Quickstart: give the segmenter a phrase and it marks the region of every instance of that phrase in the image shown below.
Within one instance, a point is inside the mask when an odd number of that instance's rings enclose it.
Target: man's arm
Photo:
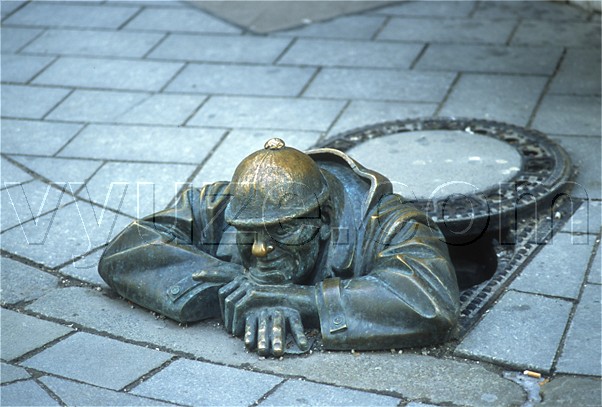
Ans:
[[[242,266],[215,258],[225,225],[222,212],[227,202],[227,183],[216,183],[199,190],[191,189],[184,192],[174,207],[132,223],[110,243],[99,262],[99,272],[103,279],[122,296],[146,308],[151,309],[178,321],[189,322],[219,315],[217,291],[224,283],[242,273]],[[193,274],[207,270],[220,272],[221,281],[206,282],[193,280]]]
[[[382,349],[400,347],[421,346],[444,341],[454,332],[459,312],[459,294],[455,275],[442,234],[424,215],[411,206],[402,204],[400,196],[392,195],[382,200],[378,207],[368,216],[369,221],[361,249],[363,275],[346,280],[328,279],[318,284],[317,298],[322,336],[325,347],[332,349]]]

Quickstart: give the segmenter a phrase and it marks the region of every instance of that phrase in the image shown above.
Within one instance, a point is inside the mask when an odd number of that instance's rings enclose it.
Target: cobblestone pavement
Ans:
[[[255,35],[183,2],[2,2],[2,140],[1,405],[405,405],[502,406],[540,403],[539,389],[545,405],[600,405],[601,348],[600,31],[600,16],[557,2],[415,2],[401,3],[269,35]],[[575,196],[586,200],[563,230],[542,249],[466,336],[442,348],[364,353],[330,352],[273,360],[245,352],[242,341],[228,336],[215,320],[183,327],[138,308],[116,297],[97,275],[96,264],[106,242],[134,218],[166,207],[180,188],[229,178],[237,161],[275,135],[302,150],[328,136],[355,127],[387,120],[432,115],[452,115],[492,119],[540,129],[562,145],[570,154],[579,171]],[[526,368],[544,373],[545,383],[518,374]]]

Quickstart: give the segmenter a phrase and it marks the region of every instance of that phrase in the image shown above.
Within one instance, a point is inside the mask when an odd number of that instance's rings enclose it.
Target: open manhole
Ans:
[[[461,327],[464,332],[510,282],[518,269],[559,225],[559,219],[567,219],[579,204],[568,198],[573,172],[569,157],[563,149],[538,131],[493,121],[455,118],[426,118],[381,123],[349,131],[326,140],[314,147],[327,147],[342,150],[366,167],[380,172],[391,180],[394,190],[430,216],[444,234],[457,272],[461,293]]]

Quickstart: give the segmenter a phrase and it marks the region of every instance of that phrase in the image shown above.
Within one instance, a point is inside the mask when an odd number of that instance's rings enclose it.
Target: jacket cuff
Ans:
[[[317,297],[318,309],[321,331],[324,343],[327,345],[335,336],[339,336],[346,331],[348,327],[341,296],[341,282],[340,278],[332,278],[325,280],[318,284],[316,293]]]

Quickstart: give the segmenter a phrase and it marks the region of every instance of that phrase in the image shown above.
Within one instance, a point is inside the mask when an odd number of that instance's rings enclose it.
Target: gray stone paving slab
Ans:
[[[105,125],[90,125],[75,138],[59,155],[63,157],[162,162],[176,162],[197,164],[201,162],[223,134],[223,130],[217,129],[198,129],[175,127],[129,126]]]
[[[274,33],[273,35],[283,36],[306,37],[333,38],[356,39],[371,39],[385,21],[385,17],[379,16],[357,15],[345,16],[324,22],[313,23],[303,27]]]
[[[450,86],[454,76],[452,73],[442,73],[407,71],[356,69],[343,69],[327,68],[320,71],[317,77],[311,83],[304,96],[349,99],[359,99],[437,102],[442,99]]]
[[[58,4],[48,4],[35,2],[31,2],[11,16],[2,23],[7,24],[44,27],[70,27],[93,28],[117,28],[123,24],[140,9],[137,7],[114,7],[102,5],[87,4],[70,4],[66,3]]]
[[[318,139],[319,133],[315,132],[283,131],[237,130],[232,130],[211,157],[205,164],[193,181],[193,183],[196,187],[200,187],[205,184],[217,181],[230,180],[238,164],[248,155],[262,148],[265,142],[269,139],[274,137],[278,137],[284,140],[286,145],[303,151],[312,146]]]
[[[590,95],[599,95],[601,91],[601,70],[600,51],[598,50],[575,48],[569,48],[560,67],[551,84],[549,91],[551,93],[577,94]]]
[[[80,55],[126,57],[142,57],[163,38],[164,34],[156,33],[142,33],[118,31],[58,30],[48,30],[25,48],[22,52],[61,55]]]
[[[247,353],[241,341],[226,334],[221,326],[212,321],[193,324],[184,329],[172,321],[157,319],[149,312],[138,308],[131,309],[127,302],[108,298],[98,291],[76,287],[70,287],[53,292],[39,299],[27,308],[44,315],[80,324],[89,328],[137,341],[151,343],[194,355],[219,364],[248,367],[265,372],[304,377],[309,380],[370,391],[393,392],[411,399],[426,399],[436,403],[450,401],[456,404],[471,406],[523,404],[524,396],[521,387],[478,365],[451,360],[441,360],[428,356],[405,354],[392,357],[390,352],[374,353],[325,352],[302,358],[292,358],[286,357],[282,360],[259,359],[256,354]]]
[[[126,90],[158,91],[172,78],[181,67],[182,63],[153,61],[106,59],[65,57],[60,59],[35,79],[33,83],[40,84],[70,86],[88,88],[100,88]]]
[[[8,258],[2,257],[0,267],[2,271],[0,274],[0,303],[5,304],[14,304],[19,302],[35,300],[48,292],[58,287],[58,278],[52,275]]]
[[[566,6],[565,4],[553,2],[519,1],[515,2],[501,1],[489,1],[485,2],[480,2],[474,14],[475,18],[491,17],[494,18],[516,18],[550,20],[556,21],[571,20],[584,20],[588,17],[588,13],[577,7]]]
[[[149,8],[144,10],[126,25],[125,29],[148,30],[153,31],[176,32],[218,33],[223,33],[236,34],[241,32],[240,29],[221,20],[193,8],[187,7],[182,9],[158,8]]]
[[[108,288],[108,286],[102,279],[98,273],[97,268],[100,257],[104,251],[105,247],[102,246],[93,252],[86,255],[77,261],[71,262],[59,270],[60,273],[101,287],[102,288]]]
[[[590,271],[587,282],[595,284],[602,284],[602,251],[598,245],[592,264],[590,268]]]
[[[602,199],[601,182],[600,176],[601,172],[601,150],[600,139],[591,137],[570,137],[552,137],[553,140],[558,142],[570,155],[573,165],[577,167],[578,171],[575,181],[576,183],[571,193],[571,196],[589,199]]]
[[[325,131],[335,119],[344,106],[344,101],[298,99],[286,98],[223,97],[215,96],[210,99],[188,123],[188,125],[201,126],[216,126],[236,128],[246,128],[281,129],[319,131]]]
[[[294,96],[298,95],[314,74],[315,68],[260,66],[201,64],[190,64],[169,84],[166,90],[177,92],[228,94],[237,95]]]
[[[41,119],[46,114],[70,92],[66,89],[12,85],[3,85],[1,96],[1,113],[2,117],[22,118]],[[32,103],[35,99],[36,103]]]
[[[508,291],[490,311],[462,341],[456,350],[456,354],[513,366],[519,369],[530,369],[545,373],[550,371],[572,307],[572,303],[563,300],[544,297],[539,295]]]
[[[4,189],[5,187],[9,187],[14,186],[15,183],[22,184],[20,183],[25,183],[33,179],[31,175],[14,165],[2,156],[1,159],[1,167],[0,171],[2,184],[0,185],[0,189]]]
[[[169,360],[173,356],[167,353],[126,343],[112,339],[82,332],[78,332],[30,358],[21,363],[23,366],[111,389],[118,390]]]
[[[272,63],[287,47],[291,40],[286,38],[270,38],[254,36],[234,36],[230,35],[216,36],[184,35],[172,34],[148,56],[154,58],[173,60],[212,62],[259,63]]]
[[[563,349],[556,366],[556,371],[560,373],[577,374],[597,376],[602,376],[602,353],[600,345],[602,339],[601,306],[601,287],[598,285],[586,285],[577,307],[566,338]]]
[[[420,44],[401,44],[355,41],[310,39],[299,39],[286,53],[278,63],[283,64],[321,66],[363,67],[398,68],[408,68],[424,46]]]
[[[584,22],[564,22],[560,30],[557,22],[553,21],[533,20],[523,20],[512,38],[511,45],[547,45],[573,47],[589,47],[600,48],[600,24]]]
[[[2,214],[1,222],[2,230],[6,230],[17,225],[22,224],[58,208],[61,206],[73,201],[72,197],[63,190],[69,186],[65,183],[57,183],[52,186],[37,180],[24,184],[18,185],[1,191],[1,197],[2,207],[0,210]]]
[[[1,56],[1,78],[2,82],[26,83],[47,66],[48,66],[53,59],[54,58],[41,56],[19,55],[6,54]]]
[[[183,125],[186,120],[198,109],[202,102],[206,100],[206,96],[196,95],[185,95],[155,94],[116,118],[116,121],[125,123],[142,124]]]
[[[573,233],[583,233],[598,234],[602,225],[602,203],[598,201],[585,200],[573,215],[562,228],[562,232]]]
[[[562,407],[570,405],[595,407],[601,405],[602,383],[599,378],[571,377],[563,376],[559,376],[542,386],[541,393],[543,397],[542,407]]]
[[[51,376],[42,376],[39,380],[63,401],[66,405],[73,406],[164,406],[173,405],[159,401],[102,388],[59,378]]]
[[[529,74],[542,74],[549,75],[553,73],[563,50],[559,47],[517,47],[474,45],[433,44],[429,46],[415,68],[422,70],[435,70],[477,72],[514,73]]]
[[[519,125],[526,125],[537,103],[547,81],[546,77],[532,76],[463,74],[455,86],[445,103],[440,115],[445,116],[470,117],[497,120]]]
[[[46,117],[50,120],[85,122],[114,122],[119,117],[133,108],[144,100],[148,98],[147,94],[141,93],[79,90],[76,90]]]
[[[262,406],[284,406],[289,405],[308,406],[397,406],[401,400],[392,397],[342,388],[299,380],[288,380],[259,404]]]
[[[82,160],[47,157],[13,156],[12,158],[34,172],[50,181],[58,184],[71,183],[75,184],[84,182],[102,165],[101,161]]]
[[[476,43],[505,44],[513,30],[517,22],[510,20],[460,19],[462,18],[452,19],[398,18],[392,18],[376,38],[380,40],[413,41],[434,43]]]
[[[532,125],[535,128],[544,132],[555,134],[574,135],[588,135],[600,137],[601,133],[600,112],[600,97],[592,96],[550,95],[544,97]]]
[[[415,103],[393,102],[363,101],[358,101],[354,100],[346,109],[329,132],[330,135],[335,135],[341,132],[350,130],[368,125],[394,120],[401,120],[409,118],[431,116],[437,108],[437,104],[433,103]]]
[[[21,48],[31,41],[43,31],[40,29],[1,26],[1,44],[0,49],[2,54],[14,52]],[[6,2],[2,2],[3,5]],[[1,57],[4,58],[4,55]]]
[[[132,390],[131,393],[165,400],[180,404],[200,406],[216,406],[251,405],[276,385],[282,381],[280,377],[231,368],[202,362],[181,359],[174,362]]]
[[[567,233],[557,233],[530,262],[510,286],[511,289],[527,292],[571,299],[577,299],[586,273],[589,260],[593,247],[594,241],[592,237],[588,242],[574,241],[573,236]],[[562,284],[557,283],[562,280]]]
[[[0,5],[0,14],[2,18],[3,18],[12,13],[24,4],[27,2],[25,1],[3,1]]]
[[[52,155],[59,151],[83,126],[77,124],[57,123],[36,121],[3,119],[1,122],[2,142],[3,153]]]
[[[0,366],[0,383],[7,383],[19,380],[27,379],[31,377],[29,373],[24,369],[18,366],[7,364],[1,361]]]
[[[100,207],[81,201],[77,201],[52,213],[42,216],[35,222],[24,223],[21,228],[14,228],[2,234],[2,248],[8,251],[49,267],[56,267],[107,243],[121,231],[132,220]]]
[[[0,355],[3,360],[8,361],[19,357],[71,332],[72,329],[58,324],[8,310],[3,308],[0,313],[0,317],[2,332],[2,345],[0,348]]]
[[[60,406],[60,404],[52,398],[37,384],[31,380],[8,384],[7,386],[2,387],[1,401],[3,406]]]
[[[88,199],[100,205],[109,207],[136,218],[140,218],[164,209],[170,201],[185,184],[188,178],[195,169],[197,165],[174,165],[135,163],[107,163],[96,173],[79,194],[83,199]]]
[[[381,8],[372,13],[400,16],[444,17],[467,17],[475,7],[475,1],[437,1],[433,0],[428,2],[420,1],[412,1],[402,2],[399,4]]]

